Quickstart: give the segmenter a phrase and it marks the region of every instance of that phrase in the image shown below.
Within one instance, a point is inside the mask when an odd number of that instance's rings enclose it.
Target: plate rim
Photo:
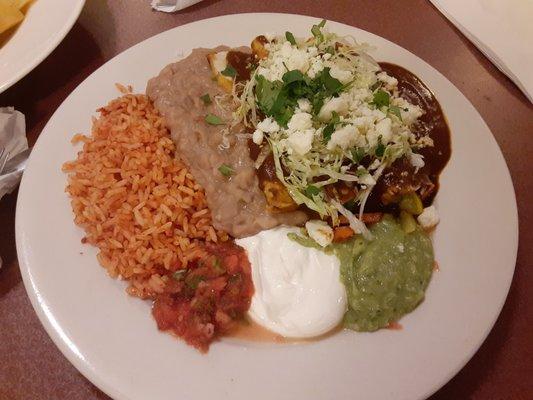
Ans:
[[[55,329],[53,321],[54,317],[44,308],[39,299],[40,296],[31,276],[29,264],[24,255],[23,246],[24,242],[20,216],[23,212],[22,202],[17,197],[15,231],[18,259],[25,288],[32,305],[42,325],[53,342],[74,367],[87,379],[110,397],[117,400],[132,400],[118,388],[109,384],[80,357],[64,338],[60,329]],[[519,229],[518,210],[514,185],[507,162],[499,145],[489,126],[469,99],[443,74],[424,59],[406,48],[380,35],[349,24],[332,20],[327,20],[353,29],[357,29],[399,47],[413,57],[419,60],[428,67],[462,96],[478,115],[486,128],[490,133],[488,140],[493,142],[505,166],[505,178],[511,186],[511,195],[513,202],[513,223],[515,227],[513,234],[513,247],[514,264],[505,289],[505,294],[490,324],[486,326],[484,334],[476,340],[476,344],[471,347],[469,352],[465,352],[461,362],[459,363],[431,389],[417,398],[424,399],[428,398],[440,389],[454,377],[468,362],[475,355],[490,333],[499,317],[506,302],[515,273],[519,242]],[[194,24],[211,20],[250,16],[268,16],[273,17],[280,15],[293,17],[320,18],[312,15],[288,13],[258,12],[247,12],[243,13],[233,13],[200,19],[160,32],[137,43],[117,54],[101,65],[87,77],[75,88],[70,93],[56,110],[43,129],[45,131],[55,115],[62,106],[67,103],[78,88],[100,70],[120,56],[129,51],[162,34]],[[24,175],[20,185],[24,186]],[[42,136],[38,136],[37,145]],[[19,189],[19,195],[23,192]]]
[[[14,74],[11,78],[6,79],[4,83],[0,83],[0,94],[4,92],[17,83],[39,65],[59,46],[66,36],[71,30],[75,23],[78,19],[85,4],[86,0],[74,0],[78,2],[73,9],[71,14],[62,27],[56,34],[55,39],[51,42],[49,46],[45,47],[38,53],[36,57],[32,58],[32,61],[19,69],[18,73]]]

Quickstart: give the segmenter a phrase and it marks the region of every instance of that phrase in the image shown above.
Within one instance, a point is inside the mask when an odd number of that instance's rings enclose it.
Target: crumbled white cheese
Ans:
[[[377,74],[377,76],[378,80],[384,83],[387,90],[392,91],[398,84],[398,83],[397,79],[391,76],[384,72],[381,72]]]
[[[290,131],[303,131],[312,127],[312,115],[308,113],[302,112],[294,113],[287,125]]]
[[[307,74],[310,78],[314,79],[317,75],[319,73],[324,69],[324,63],[322,59],[320,58],[312,58],[310,62],[310,68],[308,69]]]
[[[439,223],[440,219],[434,206],[431,206],[424,208],[423,212],[417,217],[417,219],[419,223],[422,227],[423,228],[427,230],[432,228],[434,227]]]
[[[280,128],[277,122],[270,117],[268,117],[258,123],[257,128],[258,129],[264,132],[268,133],[272,133],[278,131],[279,131]]]
[[[375,159],[370,165],[368,168],[368,170],[376,170],[381,165],[381,161],[379,159]]]
[[[433,139],[431,137],[427,136],[421,136],[417,141],[418,144],[425,147],[433,147],[434,145]]]
[[[334,131],[330,139],[327,144],[327,149],[331,150],[338,146],[344,149],[351,147],[355,145],[357,141],[357,132],[356,128],[352,125],[347,125]]]
[[[424,167],[425,163],[423,157],[423,155],[416,153],[411,152],[409,155],[409,159],[412,166],[414,166],[416,170],[420,169],[420,168]]]
[[[214,54],[213,63],[213,68],[219,73],[223,71],[227,68],[227,51],[223,51]]]
[[[261,144],[263,141],[264,136],[264,132],[258,129],[256,129],[253,134],[252,137],[253,142],[258,145],[262,145]]]
[[[408,126],[412,125],[419,117],[423,115],[422,109],[418,106],[411,104],[403,98],[399,97],[395,98],[391,101],[391,104],[396,106],[400,108],[400,115],[401,113],[403,123]]]
[[[340,82],[344,84],[348,83],[353,79],[353,75],[350,71],[341,69],[340,67],[334,64],[335,65],[332,65],[330,69],[330,73],[331,77],[332,77],[339,80]]]
[[[322,247],[325,247],[332,243],[334,234],[332,229],[325,221],[319,220],[309,220],[305,225],[308,235],[318,244]]]
[[[369,173],[363,175],[358,178],[358,182],[363,185],[372,186],[376,185],[376,181]]]
[[[297,102],[298,108],[297,106],[296,112],[302,112],[309,113],[312,111],[312,107],[311,103],[308,99],[304,98],[300,98],[302,99],[298,99]]]
[[[328,100],[322,107],[320,111],[318,116],[321,121],[329,121],[332,117],[332,113],[335,112],[340,115],[344,114],[348,111],[349,107],[348,101],[345,96],[340,96],[338,97],[334,97]]]
[[[287,140],[288,144],[296,153],[300,155],[304,155],[310,151],[312,147],[315,129],[308,129],[304,131],[296,131],[290,134]]]
[[[390,118],[384,118],[376,124],[375,128],[376,134],[379,136],[377,137],[381,136],[381,143],[386,145],[387,144],[391,141],[392,137],[392,122]]]
[[[307,48],[307,52],[310,58],[315,57],[318,55],[318,51],[317,47],[313,46],[311,46]]]

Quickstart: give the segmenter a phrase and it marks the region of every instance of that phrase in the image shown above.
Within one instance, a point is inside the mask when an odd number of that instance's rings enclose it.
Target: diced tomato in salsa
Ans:
[[[164,293],[157,296],[154,302],[152,312],[160,330],[170,330],[190,344],[203,352],[207,351],[211,342],[221,335],[228,333],[238,323],[243,320],[245,314],[249,308],[254,290],[251,275],[251,267],[244,249],[232,242],[222,244],[209,244],[205,246],[205,251],[189,265],[189,269],[177,271],[166,286]]]

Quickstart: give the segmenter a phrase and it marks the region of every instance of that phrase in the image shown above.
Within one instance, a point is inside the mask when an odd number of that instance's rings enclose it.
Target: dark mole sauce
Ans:
[[[427,197],[423,198],[424,205],[427,206],[431,204],[439,188],[439,176],[449,160],[451,155],[451,135],[445,116],[439,103],[429,88],[415,75],[406,69],[392,63],[381,62],[379,64],[383,71],[397,79],[400,95],[411,103],[420,107],[424,112],[415,126],[411,128],[417,137],[428,136],[432,139],[434,145],[422,148],[417,152],[424,157],[425,165],[415,174],[414,168],[403,159],[399,160],[386,170],[376,186],[368,200],[365,210],[372,211],[389,211],[390,207],[384,206],[381,202],[381,196],[387,185],[387,173],[391,172],[396,176],[404,171],[408,172],[410,178],[416,179],[426,176],[435,187]]]
[[[239,51],[229,50],[226,57],[228,64],[232,66],[236,71],[236,82],[246,81],[250,79],[250,66],[252,65],[253,59],[252,54]]]
[[[384,72],[397,79],[400,95],[411,103],[420,107],[424,113],[412,129],[417,137],[428,136],[433,140],[433,146],[421,148],[418,152],[423,155],[425,164],[417,173],[406,159],[402,158],[386,169],[367,201],[364,211],[371,212],[383,212],[394,211],[396,205],[383,205],[382,200],[382,195],[390,184],[392,179],[410,181],[416,182],[427,178],[434,187],[428,196],[422,198],[425,206],[430,205],[438,191],[439,185],[439,176],[450,158],[451,154],[451,147],[450,130],[440,105],[431,91],[417,76],[404,68],[393,64],[383,62],[379,64]],[[271,153],[256,172],[261,186],[266,181],[277,181],[275,164]],[[255,161],[261,151],[261,147],[249,140],[250,156]],[[402,172],[407,176],[403,177]]]

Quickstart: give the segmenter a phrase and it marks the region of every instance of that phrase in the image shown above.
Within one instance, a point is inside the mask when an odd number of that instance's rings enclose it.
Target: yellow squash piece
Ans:
[[[405,211],[413,215],[418,215],[422,213],[424,208],[421,200],[417,193],[413,192],[402,196],[399,205],[400,209]]]
[[[285,212],[297,210],[298,206],[294,201],[288,192],[286,188],[281,182],[275,181],[265,181],[263,184],[263,190],[266,199],[269,206],[270,211],[275,212]]]
[[[253,40],[251,44],[252,52],[256,59],[259,60],[263,59],[268,57],[269,51],[265,48],[265,44],[269,42],[268,41],[265,36],[262,35],[257,37]]]

